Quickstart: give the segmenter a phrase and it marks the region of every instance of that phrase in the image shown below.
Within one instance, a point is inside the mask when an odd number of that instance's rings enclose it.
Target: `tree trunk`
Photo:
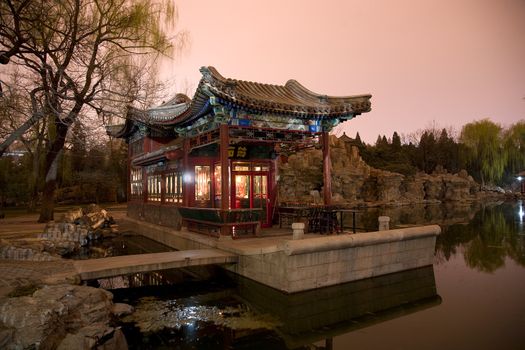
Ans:
[[[56,130],[56,137],[51,146],[46,156],[44,168],[44,172],[46,175],[41,208],[40,215],[38,222],[47,222],[54,219],[54,208],[56,184],[58,169],[58,164],[60,152],[62,151],[70,124],[57,119],[55,122]]]
[[[29,206],[28,207],[28,212],[35,212],[38,203],[39,187],[39,178],[41,167],[41,160],[42,150],[44,139],[44,134],[46,123],[42,123],[41,130],[38,131],[38,140],[36,148],[33,153],[33,162],[32,160],[33,167],[32,171]]]
[[[28,208],[28,212],[34,212],[38,201],[38,184],[39,166],[40,160],[39,149],[37,148],[34,153],[32,162],[33,166],[30,182],[30,196]]]
[[[6,138],[0,145],[0,158],[7,149],[14,141],[18,139],[23,135],[37,122],[42,118],[42,115],[38,113],[34,113],[30,118],[17,129]]]

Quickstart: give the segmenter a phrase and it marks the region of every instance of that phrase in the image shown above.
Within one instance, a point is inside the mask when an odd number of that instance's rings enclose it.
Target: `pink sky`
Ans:
[[[199,67],[212,64],[226,77],[280,85],[293,78],[314,92],[332,95],[372,94],[372,111],[344,124],[343,129],[352,137],[357,130],[366,142],[375,142],[378,134],[392,135],[394,131],[405,134],[436,124],[439,128],[452,126],[459,131],[463,124],[487,117],[507,127],[525,117],[525,0],[321,0],[226,0],[216,1],[194,0],[178,0],[179,28],[189,32],[192,41],[188,51],[179,58],[165,64],[164,77],[174,80],[178,91],[190,86],[190,98],[200,78]]]

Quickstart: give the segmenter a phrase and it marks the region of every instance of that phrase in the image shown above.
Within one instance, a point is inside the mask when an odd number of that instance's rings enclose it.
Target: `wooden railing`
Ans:
[[[232,209],[224,210],[217,208],[208,208],[180,207],[179,211],[189,230],[214,236],[229,235],[235,238],[246,236],[254,236],[258,234],[260,227],[262,213],[262,209]]]

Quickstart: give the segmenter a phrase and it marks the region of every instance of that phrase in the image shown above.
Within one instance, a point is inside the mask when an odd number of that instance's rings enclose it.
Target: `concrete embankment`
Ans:
[[[292,235],[272,237],[262,237],[232,240],[223,240],[194,233],[183,230],[179,231],[127,218],[127,225],[132,225],[134,231],[179,250],[214,248],[237,254],[238,263],[223,267],[232,272],[288,293],[303,291],[367,278],[429,265],[433,264],[436,237],[441,231],[440,227],[435,225],[365,233],[322,236],[306,234],[302,240],[292,240]]]

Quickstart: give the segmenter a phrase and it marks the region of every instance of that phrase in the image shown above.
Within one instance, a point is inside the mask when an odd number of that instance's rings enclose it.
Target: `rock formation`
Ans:
[[[451,201],[465,201],[474,200],[480,198],[479,185],[463,170],[457,174],[451,174],[438,167],[433,174],[418,173],[413,176],[405,176],[401,174],[373,168],[366,164],[360,156],[357,148],[344,140],[331,135],[330,140],[332,183],[332,202],[336,204],[361,205],[394,204],[425,203],[437,203]],[[318,149],[309,149],[290,156],[286,162],[280,161],[279,168],[278,202],[314,203],[311,191],[316,190],[322,192],[322,151]]]
[[[111,327],[112,310],[119,310],[121,314],[133,311],[128,307],[123,307],[112,303],[112,294],[102,289],[84,286],[64,285],[53,285],[39,289],[29,296],[22,296],[0,300],[0,348],[5,349],[26,349],[30,348],[51,349],[90,349],[94,348],[115,349],[127,349],[127,344],[121,330]]]
[[[107,212],[96,205],[92,204],[84,209],[79,208],[68,211],[56,222],[49,222],[46,227],[43,233],[39,234],[38,238],[13,239],[9,240],[0,239],[0,259],[7,259],[33,261],[53,261],[58,259],[57,256],[64,256],[72,253],[76,251],[81,247],[87,246],[90,241],[105,237],[113,236],[119,231],[113,219]]]
[[[94,204],[92,204],[83,209],[79,208],[71,210],[65,213],[58,222],[51,222],[47,224],[44,232],[38,237],[45,240],[44,244],[47,250],[62,256],[69,254],[75,251],[80,247],[85,246],[92,240],[113,235],[118,231],[113,219],[105,210]]]

